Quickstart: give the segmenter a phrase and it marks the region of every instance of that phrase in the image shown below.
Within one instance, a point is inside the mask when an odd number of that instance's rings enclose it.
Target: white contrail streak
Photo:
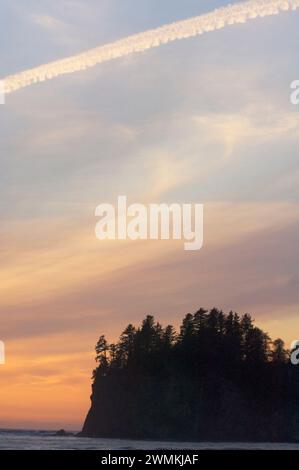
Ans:
[[[66,74],[87,69],[101,63],[125,56],[129,54],[143,51],[173,41],[194,36],[213,31],[235,24],[244,23],[252,19],[278,14],[283,11],[296,10],[299,6],[299,0],[250,0],[248,1],[219,8],[209,13],[167,25],[141,33],[95,48],[74,56],[46,64],[7,77],[1,82],[4,86],[5,93],[11,93],[21,88]]]

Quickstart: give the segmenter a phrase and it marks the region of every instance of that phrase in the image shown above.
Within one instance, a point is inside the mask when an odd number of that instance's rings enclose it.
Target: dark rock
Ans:
[[[55,436],[64,437],[69,436],[73,436],[73,433],[66,432],[64,429],[61,429],[55,433]]]

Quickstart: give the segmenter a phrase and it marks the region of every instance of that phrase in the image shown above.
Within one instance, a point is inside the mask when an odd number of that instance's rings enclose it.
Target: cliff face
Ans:
[[[139,377],[137,381],[122,377],[103,377],[97,380],[93,387],[92,404],[85,421],[82,431],[82,436],[142,439],[203,440],[270,441],[299,441],[299,404],[292,392],[278,398],[270,386],[267,390],[258,390],[265,395],[261,398],[250,391],[222,378],[211,375],[201,380],[187,380],[182,383],[178,379],[164,380],[147,377]],[[298,391],[299,378],[297,373],[296,382]]]
[[[134,435],[131,424],[135,412],[132,401],[132,389],[124,378],[112,377],[98,378],[92,387],[91,406],[84,423],[82,431],[82,436],[95,437],[130,437]]]

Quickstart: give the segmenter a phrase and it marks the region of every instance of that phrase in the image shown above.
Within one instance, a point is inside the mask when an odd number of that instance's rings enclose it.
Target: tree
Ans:
[[[194,318],[192,314],[188,313],[184,318],[181,325],[180,330],[179,340],[182,342],[188,342],[194,335],[195,330],[194,329],[194,324],[193,322]]]
[[[162,334],[162,339],[164,348],[166,349],[170,349],[173,345],[175,343],[176,339],[177,336],[174,327],[171,325],[167,325]]]
[[[103,358],[107,359],[107,354],[109,347],[104,335],[102,335],[100,336],[95,348],[96,354],[96,362],[98,362],[100,363]]]
[[[108,359],[108,354],[109,346],[106,340],[104,335],[101,335],[96,345],[95,352],[96,350],[96,356],[95,360],[99,363],[98,370],[98,371],[101,375],[105,375],[107,372],[109,364]]]
[[[93,375],[92,407],[87,417],[85,430],[87,434],[108,437],[186,439],[211,439],[278,440],[299,439],[299,400],[297,391],[299,380],[298,369],[288,364],[289,355],[282,340],[277,339],[272,343],[268,335],[254,324],[249,313],[241,316],[232,311],[227,315],[217,308],[208,311],[201,308],[193,314],[189,313],[183,319],[178,336],[173,326],[169,325],[164,328],[149,314],[137,329],[130,323],[121,334],[118,342],[109,345],[102,334],[96,345],[97,366]]]
[[[273,342],[273,349],[271,354],[272,362],[276,364],[285,364],[288,360],[288,352],[285,348],[285,344],[283,340],[279,338],[274,341]]]
[[[207,318],[207,310],[203,308],[201,308],[194,314],[193,321],[194,327],[198,335],[201,331],[202,331],[206,324]]]
[[[270,353],[269,347],[270,341],[268,334],[263,332],[263,331],[256,327],[254,327],[248,331],[247,342],[247,353],[246,358],[249,363],[259,365],[266,363],[269,357]]]
[[[119,358],[121,365],[124,365],[131,361],[129,360],[131,359],[134,347],[134,343],[136,334],[136,330],[134,326],[131,324],[129,324],[122,333],[120,337],[120,340],[118,346],[119,354]]]

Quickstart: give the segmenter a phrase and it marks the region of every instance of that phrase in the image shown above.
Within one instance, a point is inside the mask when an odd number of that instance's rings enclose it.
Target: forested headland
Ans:
[[[185,315],[178,332],[170,325],[164,327],[151,316],[147,316],[139,327],[128,325],[116,344],[109,344],[104,336],[100,336],[96,348],[97,366],[93,373],[91,407],[86,418],[81,435],[85,436],[142,439],[249,441],[299,441],[299,367],[290,364],[290,354],[281,339],[271,340],[267,334],[255,325],[250,315],[246,314],[241,316],[233,312],[226,314],[215,308],[209,311],[201,308],[195,313]]]

